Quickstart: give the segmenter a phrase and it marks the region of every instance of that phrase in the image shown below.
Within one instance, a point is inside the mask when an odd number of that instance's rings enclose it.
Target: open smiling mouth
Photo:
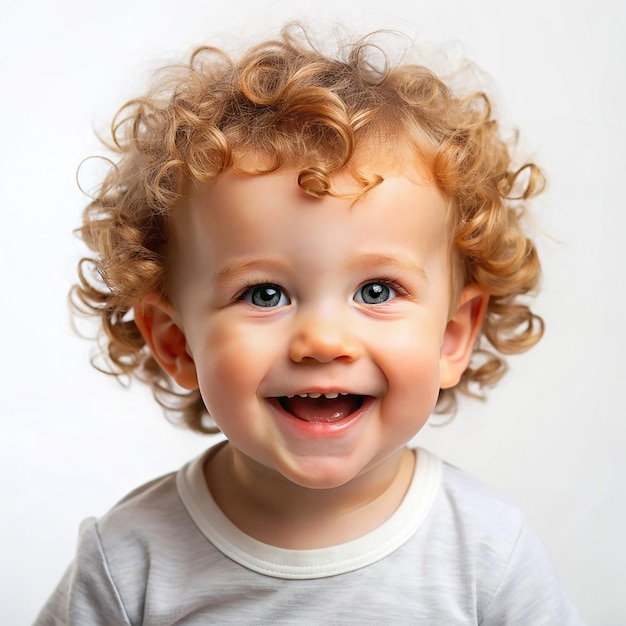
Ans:
[[[283,410],[298,419],[309,422],[324,423],[333,423],[348,418],[362,407],[367,396],[343,393],[330,393],[326,394],[311,393],[291,396],[284,396],[276,398]]]

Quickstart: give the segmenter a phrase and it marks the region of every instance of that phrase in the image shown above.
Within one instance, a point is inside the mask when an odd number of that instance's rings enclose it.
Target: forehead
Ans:
[[[229,170],[213,182],[199,186],[186,205],[175,210],[171,217],[171,240],[170,255],[175,266],[191,271],[199,264],[212,271],[231,260],[239,262],[256,257],[283,256],[306,268],[320,265],[319,256],[323,255],[331,266],[346,250],[365,255],[405,255],[408,249],[427,256],[434,251],[449,255],[449,235],[447,225],[448,201],[431,182],[414,170],[402,174],[397,171],[385,172],[383,181],[363,196],[358,195],[361,187],[350,174],[333,177],[333,190],[338,195],[325,195],[320,198],[307,194],[298,185],[299,169],[283,168],[269,174],[251,175]]]
[[[174,221],[209,221],[227,228],[237,222],[249,221],[260,224],[280,217],[296,221],[318,223],[323,216],[332,217],[332,221],[346,219],[357,225],[359,221],[370,222],[376,220],[403,222],[420,222],[431,221],[439,224],[447,220],[450,203],[433,183],[429,175],[412,168],[398,166],[381,171],[357,170],[363,174],[380,176],[382,180],[364,193],[363,183],[357,180],[354,170],[346,170],[331,177],[331,190],[320,197],[309,193],[299,185],[300,169],[292,167],[284,167],[270,173],[250,174],[230,169],[214,181],[198,186],[183,211],[174,211]]]

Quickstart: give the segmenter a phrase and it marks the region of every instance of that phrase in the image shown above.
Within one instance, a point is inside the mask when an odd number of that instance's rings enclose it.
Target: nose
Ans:
[[[337,360],[351,362],[359,358],[362,353],[362,346],[355,332],[350,327],[348,320],[342,319],[340,315],[326,315],[309,315],[299,320],[292,336],[289,347],[289,355],[291,360],[298,363],[307,361],[325,363]]]

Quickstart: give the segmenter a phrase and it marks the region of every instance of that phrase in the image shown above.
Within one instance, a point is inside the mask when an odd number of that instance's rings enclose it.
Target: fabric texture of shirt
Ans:
[[[235,527],[216,505],[206,485],[202,468],[212,449],[177,472],[157,479],[130,493],[100,520],[89,519],[82,523],[76,557],[35,622],[35,626],[66,624],[74,626],[254,624],[376,624],[572,626],[583,624],[554,572],[549,556],[516,507],[504,497],[422,449],[418,450],[415,474],[402,504],[381,527],[349,543],[315,550],[287,550],[258,542]]]

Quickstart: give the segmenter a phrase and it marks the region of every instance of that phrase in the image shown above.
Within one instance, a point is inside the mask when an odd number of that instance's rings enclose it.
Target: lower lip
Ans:
[[[356,423],[360,421],[368,411],[374,402],[374,398],[368,395],[364,400],[360,408],[343,419],[332,422],[311,422],[297,418],[284,410],[277,399],[272,398],[267,401],[279,417],[282,423],[286,423],[290,428],[303,435],[310,437],[316,437],[337,435],[349,429]]]

